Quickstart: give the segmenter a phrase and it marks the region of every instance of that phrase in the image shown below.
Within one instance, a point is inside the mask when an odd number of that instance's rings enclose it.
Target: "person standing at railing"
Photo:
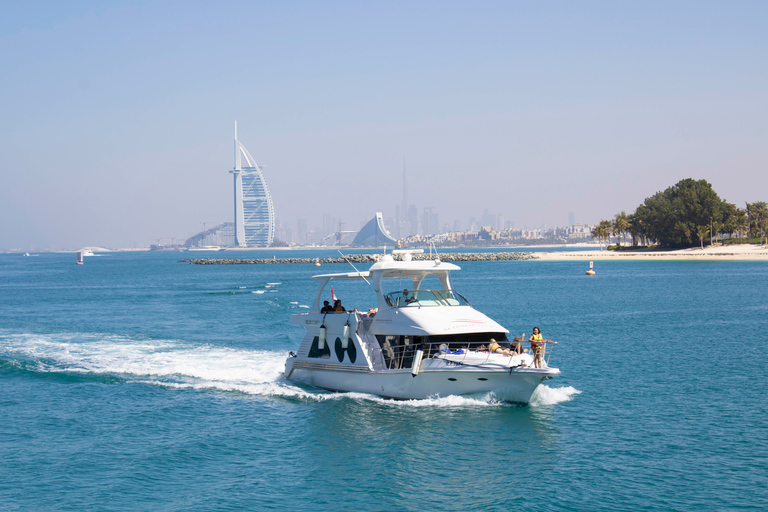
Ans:
[[[542,364],[542,354],[544,343],[543,337],[539,328],[540,327],[534,327],[533,332],[529,340],[531,343],[531,348],[533,352],[533,362],[535,368],[541,368]]]

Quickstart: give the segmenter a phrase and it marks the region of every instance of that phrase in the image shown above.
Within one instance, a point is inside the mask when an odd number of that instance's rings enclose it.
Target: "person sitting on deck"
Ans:
[[[522,344],[521,342],[525,341],[525,332],[519,337],[515,337],[511,345],[511,350],[514,355],[519,355],[523,353]]]
[[[342,312],[346,312],[345,308],[343,307],[340,299],[337,299],[334,303],[333,307],[333,311],[337,313]]]
[[[329,301],[325,300],[327,301],[324,301],[324,304],[320,311],[321,314],[325,314],[333,311],[333,309],[330,305]]]

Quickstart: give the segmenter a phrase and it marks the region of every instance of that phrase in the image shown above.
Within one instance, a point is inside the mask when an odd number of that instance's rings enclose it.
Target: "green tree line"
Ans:
[[[628,214],[624,211],[615,215],[613,220],[601,220],[592,230],[592,237],[608,244],[612,235],[618,237],[619,247],[630,238],[632,246],[645,245],[658,245],[662,247],[689,247],[699,243],[703,249],[704,240],[708,238],[711,245],[714,238],[726,235],[739,238],[758,237],[768,245],[768,204],[764,201],[747,203],[744,209],[722,200],[707,181],[688,178],[648,198],[632,213]]]

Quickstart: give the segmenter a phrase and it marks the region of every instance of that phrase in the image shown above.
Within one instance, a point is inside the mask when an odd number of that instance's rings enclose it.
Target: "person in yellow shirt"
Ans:
[[[533,354],[533,362],[535,368],[541,368],[542,362],[542,358],[541,358],[544,344],[543,346],[544,341],[540,331],[539,327],[534,327],[533,332],[529,340],[531,342],[531,346]]]

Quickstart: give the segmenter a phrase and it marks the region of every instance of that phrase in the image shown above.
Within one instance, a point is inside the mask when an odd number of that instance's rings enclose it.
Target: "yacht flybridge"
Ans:
[[[519,353],[507,338],[508,330],[475,309],[452,286],[449,273],[461,267],[439,260],[413,261],[410,251],[393,251],[402,255],[398,262],[390,255],[385,255],[367,271],[319,275],[313,277],[320,285],[308,313],[293,315],[289,323],[305,327],[306,332],[297,353],[291,353],[286,361],[285,377],[329,390],[362,392],[397,399],[421,399],[438,396],[493,393],[497,399],[527,404],[537,386],[543,381],[559,374],[559,370],[548,366],[548,357],[542,357],[538,365],[527,351]],[[379,306],[368,313],[330,311],[322,306],[323,292],[330,282],[355,280],[363,286],[371,285]],[[426,289],[434,284],[437,289]]]

